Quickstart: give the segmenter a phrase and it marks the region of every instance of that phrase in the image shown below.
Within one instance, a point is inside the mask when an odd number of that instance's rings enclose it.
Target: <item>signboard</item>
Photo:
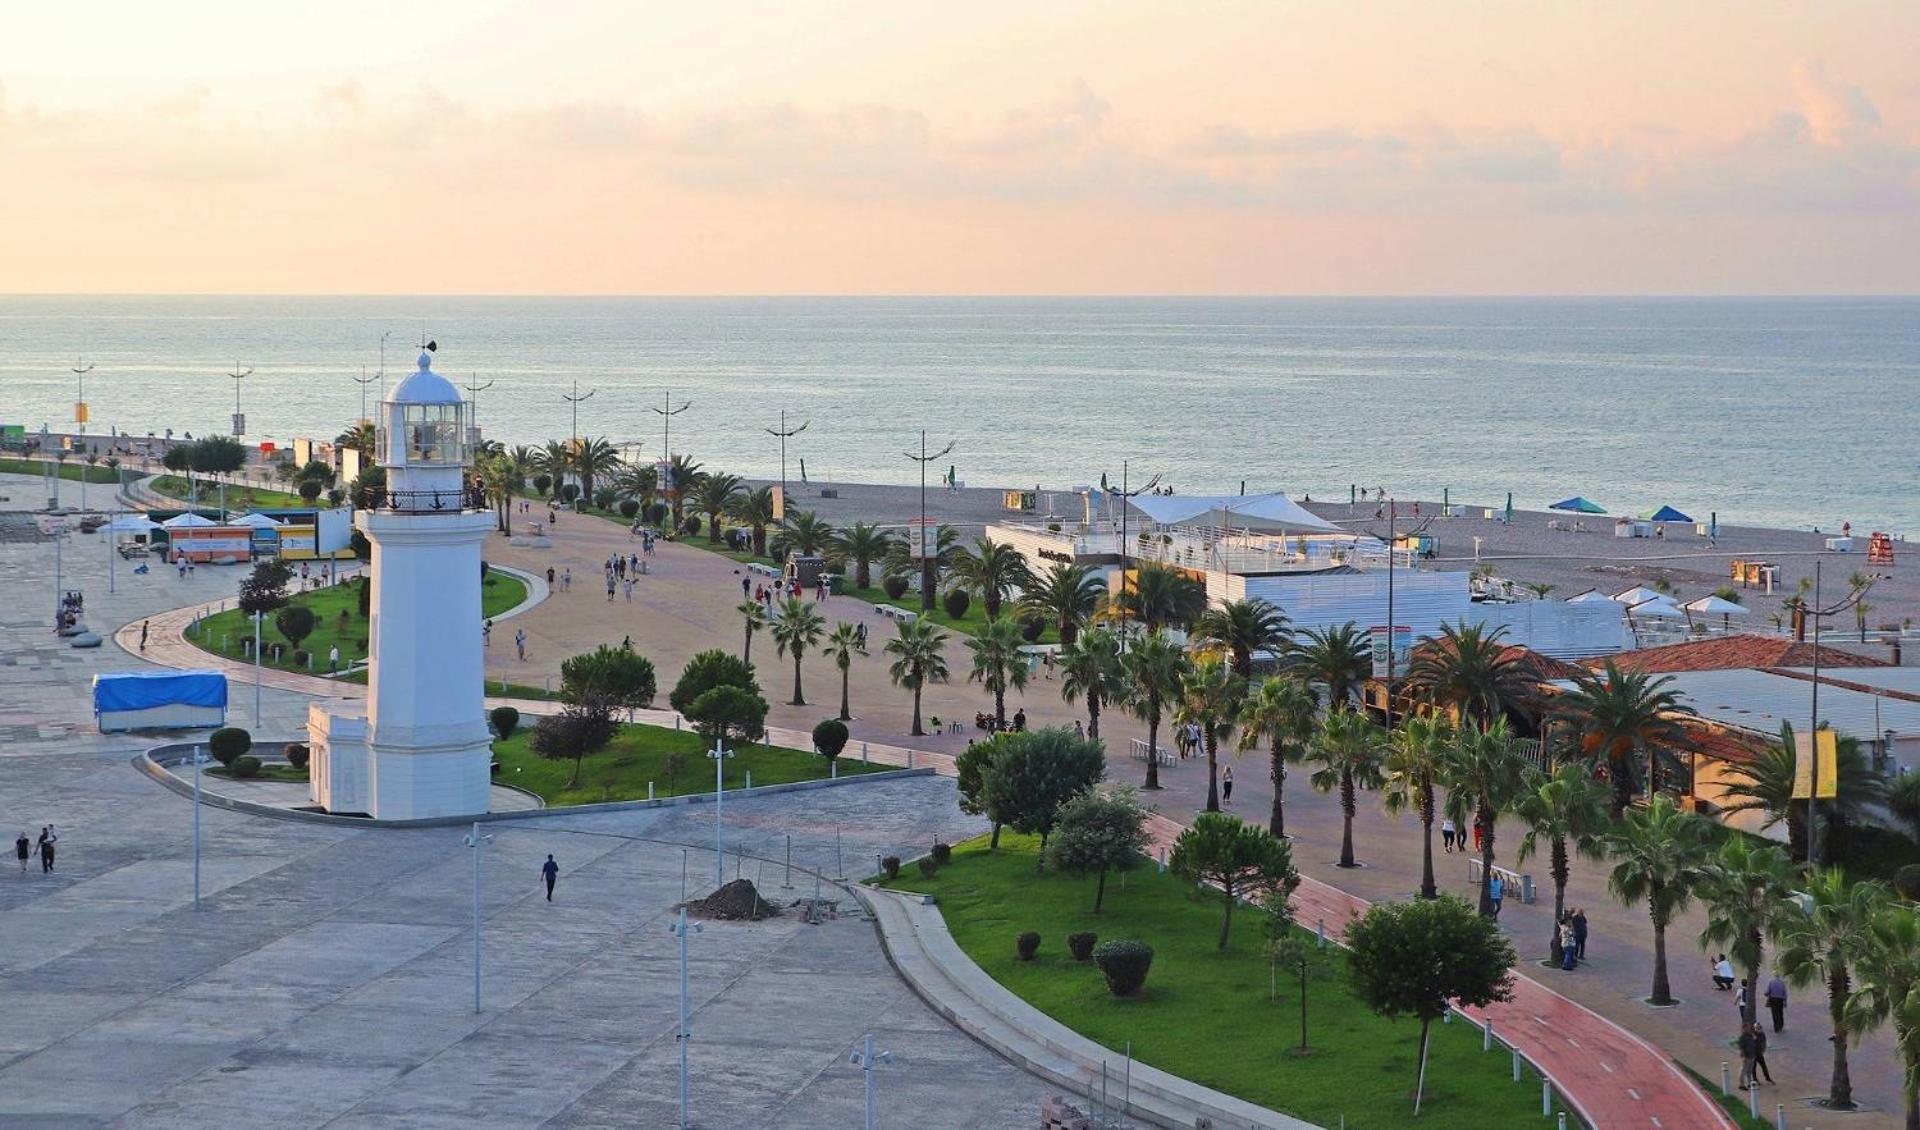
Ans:
[[[81,425],[86,425],[90,420],[88,403],[83,401],[79,401],[75,403],[74,418],[75,422]]]
[[[242,413],[233,413],[231,416],[231,434],[236,437],[242,436],[246,433],[245,422],[245,415]]]
[[[1373,678],[1385,680],[1390,677],[1389,666],[1389,633],[1386,625],[1374,625],[1369,630],[1372,653]],[[1396,626],[1391,633],[1391,676],[1403,676],[1407,673],[1412,641],[1412,631],[1410,626]]]
[[[910,556],[913,560],[918,561],[937,556],[939,524],[933,520],[912,519],[907,524],[907,537]]]
[[[769,488],[772,500],[772,516],[775,523],[784,522],[786,515],[784,492],[784,487],[780,485],[774,485]]]
[[[1817,798],[1828,799],[1837,797],[1837,733],[1830,729],[1821,729],[1812,737],[1817,738],[1817,774],[1815,774],[1815,753],[1809,748],[1814,744],[1807,734],[1795,733],[1795,772],[1793,798],[1804,799],[1815,795],[1817,775]]]

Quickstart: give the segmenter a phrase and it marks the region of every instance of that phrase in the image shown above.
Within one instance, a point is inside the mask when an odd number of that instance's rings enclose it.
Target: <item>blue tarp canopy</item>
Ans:
[[[96,675],[94,679],[94,705],[96,713],[134,711],[174,705],[225,709],[228,704],[227,676],[218,671],[165,671],[161,672],[136,672]]]
[[[1693,519],[1670,505],[1663,505],[1662,507],[1646,516],[1648,520],[1659,522],[1692,523]]]
[[[1580,496],[1576,496],[1551,504],[1549,509],[1575,512],[1587,514],[1606,514],[1605,509],[1590,500]]]

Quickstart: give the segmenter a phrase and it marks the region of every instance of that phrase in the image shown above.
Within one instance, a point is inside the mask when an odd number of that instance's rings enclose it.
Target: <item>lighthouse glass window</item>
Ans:
[[[462,404],[429,404],[425,405],[410,405],[405,408],[405,424],[408,444],[407,461],[411,464],[435,463],[458,464],[464,462],[466,453],[462,420]]]

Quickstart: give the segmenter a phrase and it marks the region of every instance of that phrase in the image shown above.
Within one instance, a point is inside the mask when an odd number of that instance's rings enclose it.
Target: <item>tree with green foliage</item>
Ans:
[[[811,510],[795,510],[790,512],[773,539],[771,548],[776,558],[791,555],[804,556],[821,556],[832,542],[834,527]]]
[[[237,603],[240,610],[249,616],[260,615],[273,612],[287,604],[287,588],[293,576],[292,567],[285,562],[277,559],[259,561],[240,585]]]
[[[1308,745],[1306,759],[1319,765],[1310,778],[1311,785],[1319,792],[1338,790],[1343,818],[1342,845],[1339,866],[1349,868],[1357,866],[1353,846],[1353,821],[1357,812],[1357,789],[1378,788],[1382,781],[1382,765],[1386,747],[1384,731],[1364,715],[1343,709],[1328,714]]]
[[[851,720],[849,691],[850,687],[850,668],[854,657],[868,655],[864,638],[855,624],[843,621],[838,623],[834,629],[826,638],[823,645],[823,654],[832,659],[841,675],[842,691],[838,719],[843,722]]]
[[[1606,807],[1607,791],[1584,763],[1563,763],[1551,776],[1529,770],[1525,789],[1512,808],[1527,829],[1515,854],[1516,863],[1526,862],[1545,842],[1554,892],[1554,910],[1549,929],[1549,959],[1558,966],[1564,956],[1558,926],[1565,914],[1565,898],[1572,853],[1594,861],[1605,858],[1602,837],[1609,827]]]
[[[721,516],[733,510],[737,499],[745,490],[744,481],[735,475],[717,472],[706,475],[697,486],[693,498],[696,508],[707,517],[707,537],[710,544],[718,544],[721,539]]]
[[[1122,702],[1147,725],[1148,751],[1157,751],[1161,723],[1168,709],[1176,703],[1191,663],[1184,649],[1160,630],[1139,637],[1120,658]],[[1151,791],[1160,789],[1158,758],[1151,752],[1146,759],[1145,789]]]
[[[1665,932],[1674,915],[1686,909],[1692,899],[1700,868],[1709,858],[1710,825],[1702,818],[1682,810],[1670,797],[1656,796],[1643,808],[1628,810],[1603,841],[1608,856],[1616,862],[1609,878],[1609,889],[1622,904],[1646,903],[1654,932],[1654,969],[1650,1005],[1667,1006],[1674,1004],[1668,974]]]
[[[1417,1118],[1423,1100],[1431,1026],[1453,1006],[1479,1007],[1512,999],[1512,968],[1517,959],[1513,946],[1493,921],[1476,913],[1464,900],[1449,894],[1436,899],[1378,903],[1346,929],[1349,978],[1360,998],[1375,1012],[1390,1019],[1409,1014],[1420,1021],[1419,1061],[1413,1111]]]
[[[1231,601],[1209,608],[1196,619],[1194,637],[1197,642],[1219,649],[1229,656],[1234,673],[1244,680],[1251,680],[1253,653],[1280,648],[1289,639],[1288,618],[1268,601],[1257,597]]]
[[[745,742],[758,741],[764,734],[764,724],[769,705],[756,689],[730,685],[718,685],[702,693],[683,713],[707,742],[723,744],[730,740]]]
[[[753,637],[756,632],[767,627],[770,623],[762,603],[757,600],[747,600],[736,606],[736,611],[743,615],[744,627],[743,649],[741,655],[742,662],[751,663],[750,655]]]
[[[1891,1021],[1894,1045],[1904,1065],[1903,1094],[1905,1125],[1909,1130],[1920,1128],[1920,906],[1904,902],[1885,902],[1873,910],[1853,956],[1852,969],[1855,985],[1845,1007],[1849,1031],[1859,1035]]]
[[[1231,736],[1238,721],[1247,690],[1246,683],[1219,657],[1201,658],[1190,667],[1183,678],[1175,716],[1178,724],[1198,726],[1207,763],[1208,777],[1205,811],[1219,812],[1218,757],[1220,744]]]
[[[308,605],[290,603],[277,610],[274,617],[275,628],[297,650],[306,638],[311,635],[317,625],[317,616]]]
[[[602,644],[593,651],[571,657],[562,663],[561,696],[567,702],[581,702],[590,699],[603,701],[613,709],[635,710],[651,707],[657,690],[656,673],[651,661],[628,648]]]
[[[1087,735],[1092,738],[1100,737],[1100,715],[1105,704],[1123,699],[1128,690],[1121,662],[1118,637],[1111,631],[1103,628],[1093,628],[1080,633],[1072,645],[1065,647],[1058,653],[1057,664],[1061,673],[1061,696],[1069,705],[1084,698],[1088,713]]]
[[[1479,912],[1492,917],[1498,913],[1491,894],[1498,816],[1512,806],[1526,791],[1531,764],[1516,750],[1503,716],[1484,728],[1470,725],[1456,731],[1445,752],[1439,779],[1448,792],[1447,811],[1463,829],[1479,825],[1481,861]]]
[[[1287,898],[1297,886],[1300,878],[1292,863],[1288,843],[1257,825],[1246,824],[1233,815],[1203,811],[1176,840],[1168,859],[1168,868],[1179,877],[1203,887],[1213,886],[1223,901],[1223,917],[1217,948],[1224,950],[1229,942],[1233,911],[1239,899]]]
[[[1305,756],[1308,744],[1318,725],[1318,704],[1304,683],[1288,675],[1277,675],[1263,680],[1242,704],[1240,715],[1240,749],[1253,750],[1262,740],[1267,743],[1269,755],[1269,774],[1273,789],[1268,828],[1275,836],[1285,836],[1284,795],[1288,764],[1298,764]]]
[[[1571,725],[1585,759],[1606,765],[1613,786],[1612,817],[1617,822],[1634,796],[1636,775],[1641,776],[1650,797],[1655,790],[1656,770],[1662,760],[1674,761],[1674,751],[1687,748],[1691,741],[1680,718],[1696,714],[1671,687],[1672,677],[1622,670],[1609,658],[1602,672],[1576,675],[1574,688],[1557,699],[1557,713]]]
[[[909,622],[897,623],[897,635],[884,646],[884,653],[892,658],[888,673],[894,684],[911,690],[913,697],[912,722],[910,732],[913,736],[924,736],[921,710],[922,692],[928,679],[944,680],[948,673],[944,650],[949,634],[924,617]]]
[[[827,719],[815,725],[810,736],[815,750],[830,762],[834,761],[842,752],[850,739],[850,734],[845,723],[837,719]]]
[[[793,664],[793,690],[789,705],[805,705],[802,684],[802,661],[805,653],[818,643],[825,630],[825,622],[814,604],[797,597],[790,597],[782,603],[770,626],[770,633],[775,643],[778,654],[791,657]]]
[[[831,547],[833,556],[843,570],[850,564],[853,568],[853,583],[856,588],[865,589],[872,585],[872,565],[885,559],[897,539],[872,523],[857,522],[832,536]]]
[[[1317,685],[1325,691],[1329,712],[1345,712],[1354,709],[1364,682],[1371,675],[1372,654],[1368,634],[1359,631],[1354,623],[1350,621],[1341,625],[1324,629],[1308,629],[1297,633],[1284,658],[1283,667],[1310,685]]]
[[[516,708],[509,706],[499,706],[489,711],[489,719],[495,734],[501,741],[511,737],[518,727],[521,717],[520,713]]]
[[[1437,813],[1436,786],[1453,739],[1453,726],[1444,716],[1413,716],[1405,719],[1398,730],[1389,736],[1383,767],[1382,797],[1387,811],[1395,815],[1411,810],[1420,822],[1422,837],[1422,877],[1420,897],[1430,899],[1438,897],[1432,853],[1433,824]]]
[[[1020,604],[1022,614],[1055,624],[1062,647],[1071,645],[1079,632],[1096,614],[1105,591],[1105,584],[1090,567],[1060,561],[1026,586]]]
[[[1093,913],[1101,914],[1108,873],[1137,868],[1150,841],[1144,824],[1148,814],[1131,788],[1123,787],[1107,791],[1088,789],[1072,797],[1060,806],[1052,838],[1046,848],[1046,863],[1058,872],[1077,877],[1097,876]]]
[[[1204,584],[1184,571],[1148,561],[1133,568],[1112,603],[1120,618],[1140,621],[1150,631],[1175,626],[1185,628],[1206,610],[1207,596]]]
[[[1794,797],[1796,770],[1795,732],[1791,723],[1783,722],[1778,740],[1749,762],[1731,762],[1727,764],[1722,807],[1727,814],[1752,811],[1763,815],[1762,828],[1785,824],[1792,861],[1807,861],[1807,799]],[[1886,798],[1888,790],[1882,777],[1861,752],[1858,741],[1849,734],[1837,737],[1835,797],[1824,798],[1817,814],[1818,822],[1830,831],[1862,821],[1871,805]]]
[[[529,740],[529,749],[537,756],[551,760],[571,760],[574,766],[567,788],[577,787],[583,758],[604,748],[612,739],[617,731],[611,702],[593,695],[566,704],[560,713],[542,717],[534,727]]]
[[[667,481],[663,486],[663,491],[668,501],[674,530],[683,529],[685,502],[698,488],[700,482],[704,477],[701,464],[684,455],[674,455],[669,459]]]
[[[993,798],[986,785],[995,759],[1014,735],[1003,733],[970,744],[954,759],[959,808],[963,813],[988,817],[992,824],[989,851],[997,851],[1003,820],[989,807]]]
[[[752,665],[719,649],[710,649],[696,654],[688,661],[669,697],[669,704],[675,710],[685,715],[692,703],[707,691],[720,686],[735,686],[759,695],[759,688]]]
[[[597,499],[596,480],[612,479],[622,465],[618,448],[605,437],[583,437],[573,444],[567,460],[567,467],[579,478],[580,496],[591,501]]]
[[[1033,578],[1022,554],[1009,543],[996,542],[983,535],[975,539],[973,546],[960,552],[951,563],[951,572],[959,586],[981,597],[988,620],[997,619],[1003,602],[1013,593],[1033,584]]]
[[[752,551],[755,556],[766,556],[768,547],[768,530],[775,522],[775,506],[772,487],[764,486],[756,489],[744,490],[733,498],[729,506],[729,511],[734,520],[747,527],[750,533]]]
[[[1009,689],[1024,690],[1028,681],[1028,663],[1018,625],[1012,619],[992,619],[965,642],[972,658],[968,681],[980,682],[987,691],[993,695],[996,726],[1003,729],[1006,724],[1006,696]]]
[[[1747,1026],[1753,1022],[1759,1005],[1758,976],[1764,965],[1766,939],[1770,935],[1792,889],[1792,869],[1784,849],[1737,833],[1729,836],[1700,871],[1695,893],[1707,910],[1707,923],[1700,936],[1701,947],[1718,946],[1730,953],[1735,963],[1744,968],[1747,997],[1742,1019]]]
[[[1300,1039],[1296,1051],[1303,1054],[1309,1049],[1308,1024],[1308,990],[1312,975],[1324,960],[1326,951],[1293,926],[1291,919],[1269,917],[1269,923],[1280,922],[1279,932],[1269,935],[1267,942],[1269,959],[1276,971],[1284,968],[1297,983],[1300,1030]]]
[[[1833,1058],[1826,1107],[1836,1110],[1854,1110],[1848,1051],[1850,1031],[1846,1016],[1853,983],[1852,965],[1868,944],[1870,922],[1889,899],[1887,887],[1875,882],[1849,882],[1843,869],[1833,867],[1815,870],[1804,882],[1805,907],[1783,907],[1773,925],[1779,949],[1775,963],[1782,976],[1801,989],[1819,981],[1828,994]]]
[[[1036,870],[1044,864],[1048,841],[1065,801],[1097,784],[1105,774],[1104,746],[1097,740],[1077,737],[1065,728],[1048,728],[1004,735],[997,753],[986,772],[983,790],[984,805],[994,818],[1021,833],[1039,835],[1041,851],[1036,858]]]
[[[1409,689],[1422,701],[1457,711],[1461,721],[1485,726],[1500,718],[1529,711],[1536,697],[1536,682],[1523,665],[1524,650],[1501,643],[1507,628],[1463,623],[1442,625],[1441,634],[1425,640],[1411,657],[1406,673]]]

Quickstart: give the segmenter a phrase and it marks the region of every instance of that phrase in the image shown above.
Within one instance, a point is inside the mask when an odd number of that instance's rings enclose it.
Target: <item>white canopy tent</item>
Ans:
[[[1687,612],[1671,600],[1663,595],[1657,595],[1653,598],[1629,605],[1628,609],[1629,615],[1633,616],[1668,619],[1687,619]]]
[[[219,523],[193,512],[186,512],[162,522],[161,526],[168,529],[199,528],[206,528],[217,527]]]
[[[162,528],[161,524],[154,522],[143,515],[135,514],[126,514],[114,518],[107,528],[112,533],[151,533]]]
[[[1262,495],[1200,496],[1150,495],[1131,498],[1131,505],[1153,522],[1165,526],[1204,526],[1274,533],[1342,533],[1341,528],[1309,512],[1282,493]]]
[[[232,520],[228,524],[232,526],[259,529],[279,529],[284,524],[264,514],[250,513]]]
[[[1717,596],[1710,595],[1687,603],[1681,606],[1691,613],[1702,615],[1745,616],[1751,611],[1742,605]]]
[[[1590,589],[1567,599],[1567,603],[1613,602],[1613,598],[1595,589]]]

